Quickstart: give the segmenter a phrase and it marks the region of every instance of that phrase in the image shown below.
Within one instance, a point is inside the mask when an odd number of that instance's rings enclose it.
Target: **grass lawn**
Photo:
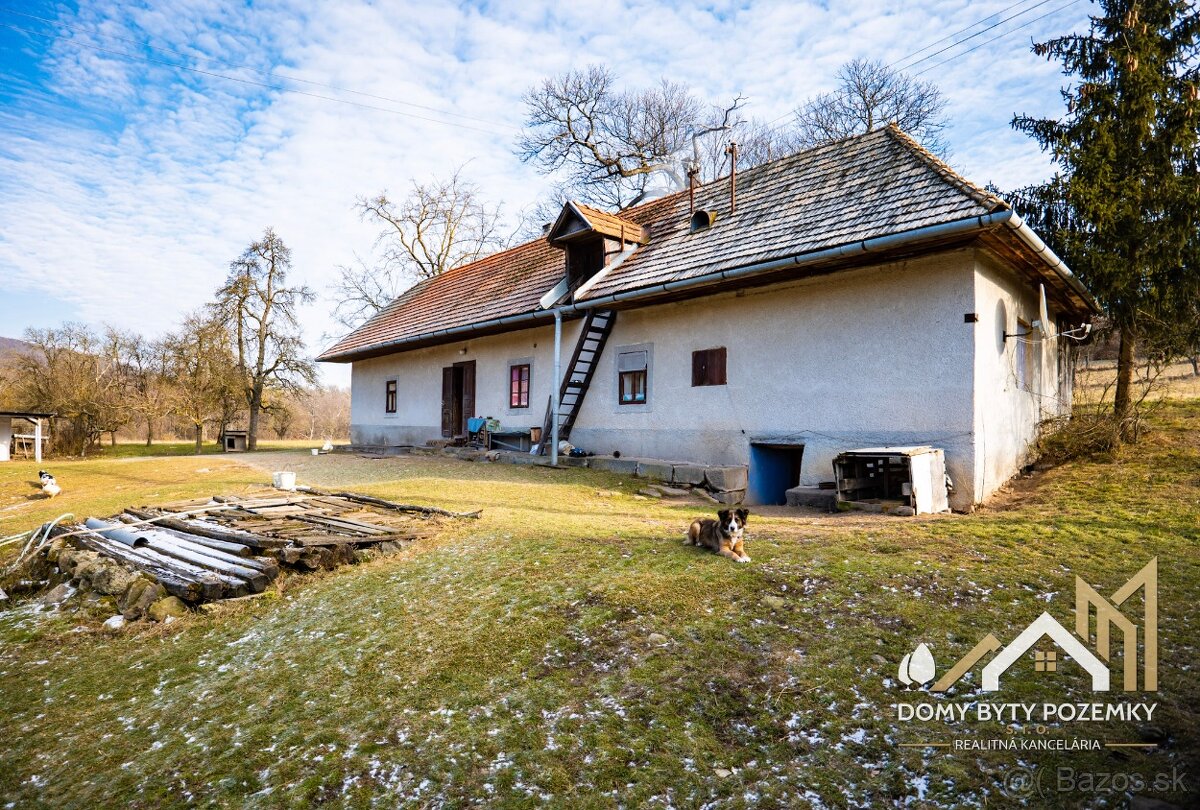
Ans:
[[[64,494],[52,502],[29,500],[35,465],[22,462],[0,466],[0,536],[29,528],[60,513],[109,514],[124,505],[248,489],[266,482],[272,469],[296,469],[301,481],[462,510],[483,508],[481,520],[447,522],[439,534],[400,555],[284,583],[279,594],[165,625],[135,624],[115,636],[101,633],[97,618],[18,605],[0,613],[0,805],[59,807],[198,805],[269,807],[326,803],[356,807],[736,807],[1121,806],[1134,791],[1189,807],[1200,801],[1200,686],[1196,679],[1200,580],[1200,401],[1171,401],[1158,410],[1145,442],[1117,459],[1072,463],[1017,483],[998,505],[975,514],[916,519],[754,510],[745,566],[680,545],[686,524],[713,506],[635,497],[636,482],[587,471],[489,465],[430,458],[369,459],[284,452],[54,462]],[[945,697],[897,684],[898,662],[920,642],[929,643],[941,674],[989,631],[1006,643],[1044,610],[1071,628],[1076,574],[1108,596],[1154,556],[1159,560],[1160,690],[1147,693],[1096,695],[1074,662],[1055,674],[1036,673],[1028,655],[1006,673],[999,694],[979,693],[977,672]],[[897,702],[991,702],[1157,702],[1152,721],[1075,723],[897,722]],[[1159,747],[1066,752],[957,751],[905,745],[956,739],[1077,739],[1157,743]],[[1058,792],[1058,769],[1126,775],[1117,793]],[[1176,769],[1188,791],[1125,790],[1134,774],[1147,781]],[[1019,767],[1035,775],[1032,794],[1002,789]]]

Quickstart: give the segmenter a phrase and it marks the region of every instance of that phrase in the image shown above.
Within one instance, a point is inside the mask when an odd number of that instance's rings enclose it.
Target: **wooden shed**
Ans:
[[[42,420],[56,416],[52,413],[5,411],[0,411],[0,462],[10,461],[14,454],[21,455],[27,458],[32,454],[33,459],[38,462],[42,461],[44,438]],[[32,433],[24,432],[20,433],[14,432],[14,424],[32,426]]]

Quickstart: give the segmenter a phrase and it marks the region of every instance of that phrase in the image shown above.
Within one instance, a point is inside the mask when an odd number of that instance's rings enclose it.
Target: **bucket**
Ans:
[[[320,450],[317,448],[312,448],[311,451],[311,455],[313,456],[317,456],[320,454]]]
[[[542,427],[530,427],[530,439],[532,444],[537,444],[541,442]]]
[[[273,486],[277,489],[289,491],[296,491],[296,473],[288,471],[279,471],[273,473]]]

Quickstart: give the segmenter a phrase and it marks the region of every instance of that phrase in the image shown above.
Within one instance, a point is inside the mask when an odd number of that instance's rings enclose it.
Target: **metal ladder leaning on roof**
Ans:
[[[599,359],[616,320],[617,311],[590,309],[586,316],[572,357],[567,366],[560,389],[559,402],[559,441],[568,439],[587,392],[592,382]],[[548,405],[538,454],[546,455],[552,438],[552,419],[553,399]]]

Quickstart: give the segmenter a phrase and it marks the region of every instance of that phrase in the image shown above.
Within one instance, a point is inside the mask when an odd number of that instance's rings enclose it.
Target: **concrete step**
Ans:
[[[409,446],[354,445],[335,445],[332,452],[336,454],[348,454],[386,457],[404,455],[409,454],[413,449]]]
[[[795,507],[806,507],[819,509],[833,513],[836,509],[836,491],[831,489],[822,489],[812,486],[799,486],[786,491],[786,501],[788,506]]]

